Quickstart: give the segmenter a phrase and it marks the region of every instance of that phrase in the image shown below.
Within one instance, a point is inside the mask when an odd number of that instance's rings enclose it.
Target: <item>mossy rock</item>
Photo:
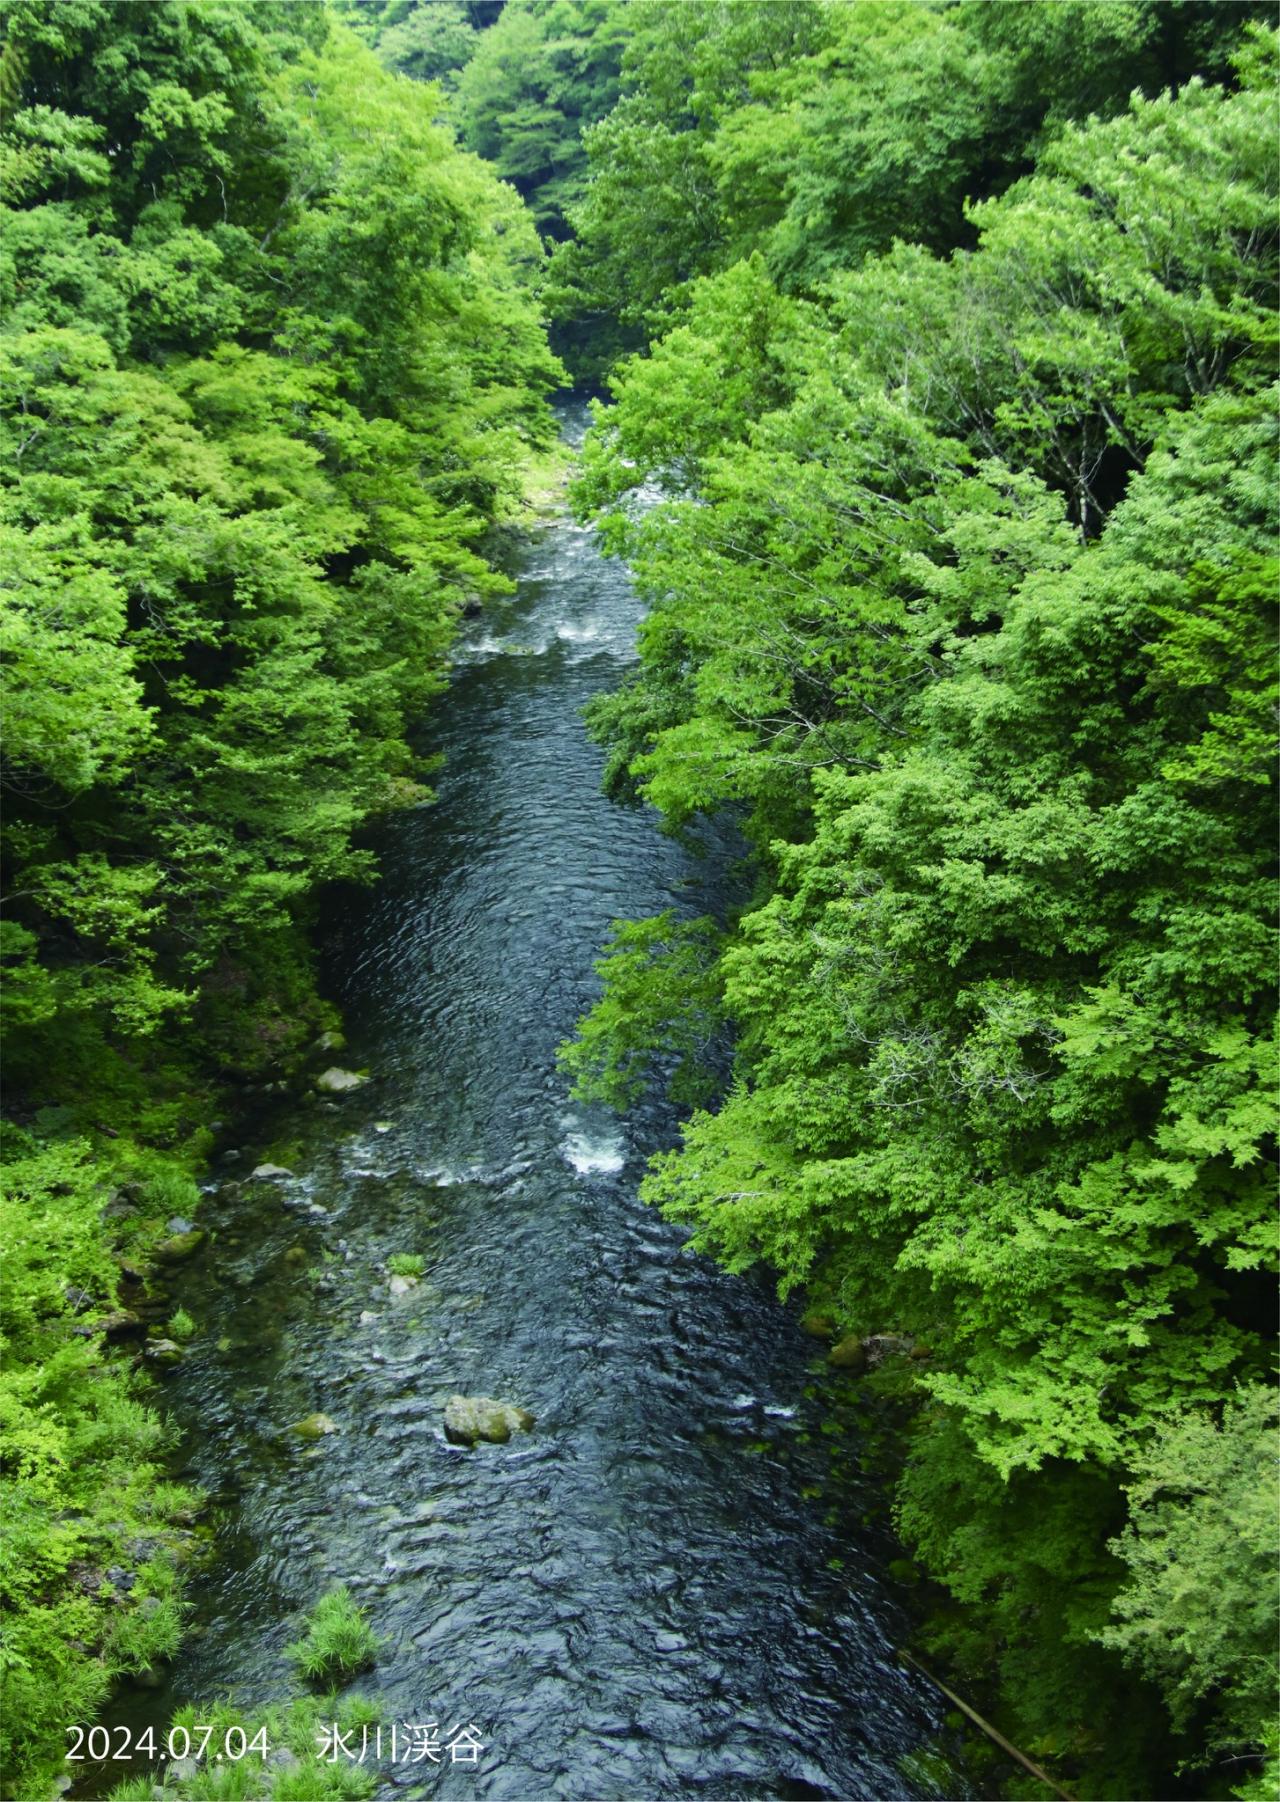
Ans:
[[[831,1342],[836,1339],[838,1330],[834,1319],[830,1314],[820,1310],[808,1310],[800,1317],[799,1324],[801,1331],[812,1337]]]
[[[527,1432],[532,1429],[536,1419],[531,1413],[512,1404],[484,1396],[466,1397],[456,1394],[447,1403],[444,1419],[445,1436],[454,1444],[473,1445],[480,1441],[492,1443],[507,1443],[513,1431]]]
[[[97,1322],[97,1330],[112,1342],[142,1336],[146,1330],[145,1325],[139,1313],[132,1309],[118,1308],[105,1316]]]
[[[867,1354],[861,1338],[856,1335],[850,1335],[834,1345],[828,1355],[828,1362],[834,1367],[850,1371],[861,1371],[867,1367]]]
[[[172,1264],[185,1261],[194,1255],[206,1241],[207,1234],[203,1229],[193,1228],[186,1232],[175,1234],[161,1241],[153,1248],[152,1255],[157,1262],[164,1264]]]
[[[337,1424],[325,1413],[317,1411],[302,1418],[292,1424],[289,1430],[301,1438],[309,1440],[317,1440],[340,1431]]]

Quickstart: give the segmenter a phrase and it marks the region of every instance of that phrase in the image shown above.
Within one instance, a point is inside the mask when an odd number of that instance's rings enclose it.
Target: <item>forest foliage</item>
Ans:
[[[317,885],[373,873],[356,831],[373,814],[427,797],[407,736],[442,683],[452,628],[463,604],[502,585],[477,548],[485,527],[519,498],[522,465],[553,431],[545,396],[560,380],[533,295],[543,251],[521,200],[438,121],[431,91],[395,77],[320,5],[225,0],[12,0],[5,10],[0,428],[6,440],[0,520],[0,640],[5,674],[3,954],[6,1038],[5,1522],[4,1794],[41,1795],[60,1767],[66,1722],[89,1719],[113,1679],[175,1649],[180,1623],[175,1572],[193,1499],[163,1479],[166,1431],[112,1339],[138,1324],[120,1305],[121,1259],[140,1276],[167,1215],[190,1215],[219,1085],[278,1071],[328,1022],[312,983],[306,929]]]
[[[115,1678],[173,1649],[196,1500],[164,1480],[165,1432],[143,1385],[109,1344],[122,1260],[145,1271],[166,1215],[190,1215],[218,1086],[283,1068],[325,1024],[306,939],[319,884],[373,875],[361,822],[426,796],[410,730],[439,689],[458,611],[501,585],[478,548],[550,427],[544,398],[564,373],[546,345],[539,292],[571,371],[606,386],[577,492],[648,601],[635,679],[591,707],[611,793],[655,806],[670,829],[729,810],[751,842],[756,892],[730,919],[620,921],[601,964],[602,998],[565,1058],[582,1091],[622,1106],[659,1075],[690,1113],[645,1192],[733,1270],[764,1263],[851,1334],[909,1334],[919,1355],[882,1376],[911,1402],[896,1522],[936,1599],[925,1645],[1079,1795],[1275,1796],[1275,1712],[1274,1089],[1277,65],[1270,8],[1164,0],[333,0],[8,0],[4,11],[0,642],[5,670],[6,1283],[4,1781],[43,1796],[69,1719],[88,1719]]]

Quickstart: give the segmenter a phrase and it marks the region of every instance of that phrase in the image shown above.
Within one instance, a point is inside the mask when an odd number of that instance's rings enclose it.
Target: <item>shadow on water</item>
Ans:
[[[879,1571],[893,1555],[879,1490],[846,1440],[837,1481],[810,1370],[816,1352],[763,1284],[731,1278],[683,1250],[683,1237],[635,1199],[644,1157],[672,1128],[656,1107],[621,1122],[570,1102],[553,1054],[595,992],[591,964],[614,917],[709,906],[719,869],[600,796],[600,755],[584,735],[580,706],[627,671],[639,611],[624,567],[603,559],[591,532],[560,519],[535,531],[509,558],[519,589],[464,637],[450,694],[436,707],[432,747],[445,753],[436,805],[394,819],[381,838],[382,883],[327,927],[350,1039],[342,1061],[373,1079],[341,1102],[300,1102],[282,1124],[294,1177],[278,1183],[235,1181],[250,1159],[224,1164],[201,1217],[216,1239],[181,1297],[201,1329],[167,1396],[188,1444],[188,1476],[218,1494],[216,1556],[194,1585],[195,1630],[163,1690],[122,1698],[115,1720],[162,1723],[175,1705],[228,1692],[252,1704],[294,1692],[283,1648],[322,1589],[344,1579],[367,1607],[384,1646],[364,1687],[399,1721],[475,1722],[487,1745],[477,1768],[380,1766],[381,1795],[418,1783],[431,1795],[508,1798],[881,1798],[941,1795],[902,1761],[938,1743],[939,1702],[892,1654],[905,1623]],[[441,1409],[454,1391],[508,1397],[538,1416],[532,1435],[466,1452],[444,1441]],[[385,1264],[397,1250],[425,1258],[422,1281],[393,1296]],[[338,1430],[308,1442],[289,1427],[319,1410]]]

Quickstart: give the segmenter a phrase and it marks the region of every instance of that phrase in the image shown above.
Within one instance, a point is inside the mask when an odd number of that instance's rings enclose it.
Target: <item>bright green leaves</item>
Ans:
[[[464,0],[433,0],[432,4],[415,6],[410,11],[399,5],[387,8],[389,15],[403,15],[379,31],[376,42],[377,53],[384,64],[418,81],[438,81],[448,92],[456,87],[459,74],[476,51],[477,35]]]
[[[525,197],[540,230],[558,239],[566,235],[565,214],[580,197],[586,161],[580,134],[610,111],[618,96],[618,71],[628,27],[628,7],[615,0],[510,0],[494,23],[473,39],[467,64],[458,78],[454,107],[464,142],[484,158]],[[408,34],[418,38],[444,21],[427,23],[433,8],[421,7],[401,28],[383,34],[380,53],[396,55],[396,46]]]
[[[1161,1684],[1179,1725],[1186,1725],[1197,1708],[1211,1702],[1215,1719],[1210,1741],[1215,1749],[1245,1746],[1274,1709],[1274,1655],[1277,1632],[1274,1499],[1280,1448],[1274,1394],[1260,1385],[1242,1389],[1228,1400],[1219,1420],[1209,1412],[1193,1413],[1161,1430],[1136,1461],[1129,1485],[1130,1523],[1113,1547],[1128,1567],[1128,1580],[1113,1603],[1116,1623],[1103,1630],[1102,1639]]]
[[[830,47],[753,81],[752,102],[729,114],[711,145],[710,156],[733,248],[763,244],[771,270],[785,285],[809,288],[903,236],[944,246],[951,238],[989,126],[986,63],[947,11],[882,1],[830,10]]]
[[[627,0],[621,100],[583,135],[590,168],[581,200],[568,209],[575,239],[555,252],[552,304],[581,334],[603,336],[602,314],[655,337],[681,317],[689,283],[758,252],[782,288],[810,295],[901,239],[947,252],[966,239],[966,205],[1004,192],[1066,119],[1123,114],[1133,92],[1152,95],[1205,69],[1221,80],[1252,16],[1267,20],[1262,6],[1192,10],[1151,0],[1070,0],[1011,9],[975,3],[934,7],[891,0]],[[1212,202],[1214,156],[1232,155],[1227,137],[1213,129],[1195,209],[1184,212],[1186,238],[1202,224],[1221,243],[1224,217]],[[1162,174],[1136,158],[1125,182],[1144,204],[1161,195]],[[1099,356],[1087,333],[1076,354],[1086,366]],[[1084,285],[1090,266],[1071,259]],[[480,57],[501,26],[481,37]],[[1265,72],[1252,75],[1260,98]],[[1190,129],[1177,154],[1193,147]]]
[[[10,204],[31,203],[43,195],[52,195],[70,184],[83,193],[109,186],[111,164],[100,148],[105,134],[103,128],[91,119],[72,116],[41,103],[12,112],[6,96],[6,137],[0,148],[0,171],[4,172],[3,190]],[[8,49],[15,75],[23,60],[21,53]]]
[[[134,657],[123,639],[126,597],[120,584],[100,564],[84,518],[24,532],[0,526],[0,655],[11,690],[6,706],[4,758],[9,780],[24,791],[77,794],[101,780],[116,779],[153,732],[152,720],[141,704],[142,684],[134,677]]]
[[[119,1270],[104,1236],[101,1211],[110,1194],[90,1144],[69,1137],[42,1146],[26,1133],[9,1133],[0,1226],[7,1254],[1,1317],[0,1427],[5,1446],[3,1511],[6,1554],[0,1584],[4,1623],[2,1766],[14,1794],[42,1794],[63,1759],[67,1719],[91,1717],[116,1677],[176,1651],[180,1615],[175,1590],[173,1515],[191,1506],[194,1496],[162,1478],[168,1436],[158,1416],[142,1404],[124,1367],[111,1359],[94,1327],[114,1306]],[[128,1564],[134,1579],[127,1596],[104,1580],[103,1571]]]
[[[58,1012],[98,1020],[112,1039],[150,1033],[211,967],[254,934],[289,934],[314,883],[370,873],[351,835],[369,813],[415,794],[405,728],[439,687],[459,597],[495,587],[474,539],[514,490],[521,455],[550,430],[543,395],[559,378],[528,289],[541,252],[513,196],[451,141],[428,92],[391,78],[352,38],[313,29],[321,15],[224,5],[104,6],[77,0],[54,33],[38,7],[13,11],[14,63],[42,104],[15,113],[10,141],[29,197],[45,178],[58,199],[16,213],[0,270],[10,305],[0,376],[9,459],[2,651],[9,691],[6,767],[14,988],[34,1037],[10,1045],[11,1072],[57,1068],[44,1052]],[[109,184],[90,146],[113,144]]]

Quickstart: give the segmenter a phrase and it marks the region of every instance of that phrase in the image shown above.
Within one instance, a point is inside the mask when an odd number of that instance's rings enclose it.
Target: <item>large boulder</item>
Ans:
[[[534,1424],[534,1416],[527,1411],[506,1402],[488,1397],[453,1395],[446,1406],[444,1420],[445,1436],[454,1444],[473,1445],[479,1441],[507,1443],[513,1431],[529,1432]]]

